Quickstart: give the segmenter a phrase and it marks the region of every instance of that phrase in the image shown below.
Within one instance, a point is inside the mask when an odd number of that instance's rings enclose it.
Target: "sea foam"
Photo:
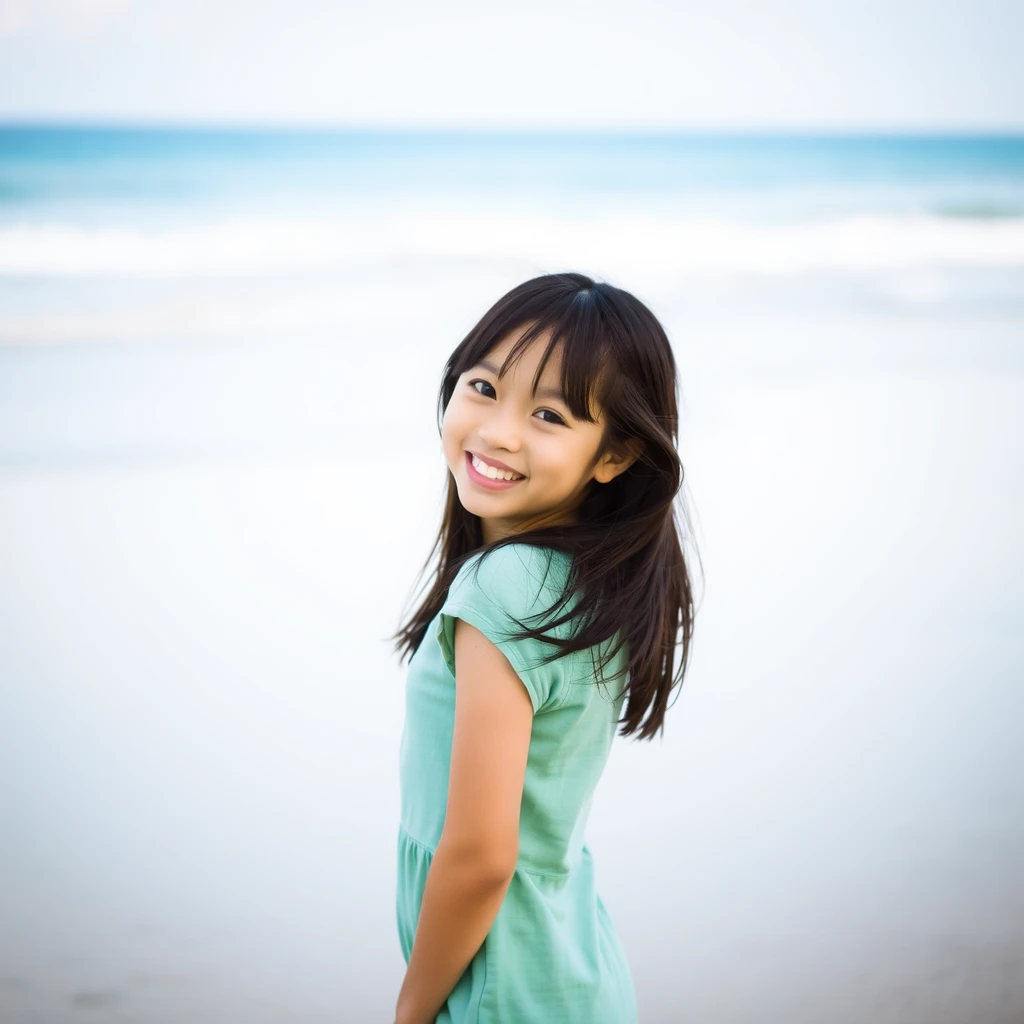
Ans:
[[[594,265],[679,274],[752,274],[794,276],[820,271],[855,272],[935,267],[1024,268],[1024,217],[963,218],[923,214],[846,216],[759,224],[729,219],[625,214],[581,218],[436,210],[391,215],[311,217],[235,217],[156,230],[120,226],[92,227],[60,222],[22,222],[0,227],[0,275],[179,277],[320,272],[402,257],[453,256],[482,259],[523,258],[550,265]]]

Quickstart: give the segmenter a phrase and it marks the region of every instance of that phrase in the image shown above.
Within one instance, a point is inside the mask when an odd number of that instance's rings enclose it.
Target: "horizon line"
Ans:
[[[504,125],[466,122],[430,123],[294,119],[185,118],[43,115],[0,115],[0,130],[41,128],[46,129],[170,130],[318,132],[385,134],[533,135],[682,136],[725,137],[731,136],[856,137],[894,137],[944,138],[953,137],[1024,139],[1024,125],[909,125],[737,124],[568,125],[515,123]]]

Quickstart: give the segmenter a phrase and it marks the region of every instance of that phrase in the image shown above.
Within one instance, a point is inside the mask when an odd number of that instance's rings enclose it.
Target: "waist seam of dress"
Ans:
[[[559,873],[539,871],[517,862],[516,869],[528,875],[561,880],[569,879],[572,875],[572,871]],[[435,850],[412,834],[401,821],[398,828],[410,841],[421,848],[433,858]]]

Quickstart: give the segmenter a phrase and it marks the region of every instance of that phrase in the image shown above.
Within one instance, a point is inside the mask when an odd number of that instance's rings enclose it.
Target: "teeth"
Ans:
[[[472,464],[481,474],[493,479],[511,480],[519,477],[519,475],[511,471],[503,471],[484,463],[474,455],[472,458]]]

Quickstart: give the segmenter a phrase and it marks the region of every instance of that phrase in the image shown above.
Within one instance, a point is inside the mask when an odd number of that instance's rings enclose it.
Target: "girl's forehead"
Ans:
[[[521,389],[532,390],[533,382],[542,352],[532,355],[526,352],[505,370],[505,382],[510,385],[516,383]],[[538,382],[536,391],[537,397],[551,397],[566,402],[561,385],[561,359],[553,352],[544,367]],[[501,372],[506,354],[492,351],[489,355],[482,358],[476,365],[497,375]]]
[[[530,392],[540,362],[547,351],[551,338],[550,327],[537,335],[516,353],[514,361],[505,368],[506,375],[504,379],[510,386],[514,380],[518,388]],[[537,385],[536,398],[552,398],[559,401],[568,408],[569,404],[562,390],[562,376],[565,339],[559,339],[548,355]],[[518,342],[525,332],[525,328],[504,337],[487,351],[475,365],[498,375]],[[601,396],[608,369],[603,367],[595,379],[588,381],[588,394],[590,411],[597,422],[602,422],[604,411]]]
[[[508,368],[511,373],[520,366],[528,367],[534,372],[547,351],[550,340],[550,331],[544,331],[517,351],[514,363]],[[495,344],[482,359],[482,362],[490,362],[500,369],[518,342],[521,335],[516,333]],[[564,346],[564,341],[560,340],[551,350],[544,367],[543,379],[555,379],[560,377]]]

